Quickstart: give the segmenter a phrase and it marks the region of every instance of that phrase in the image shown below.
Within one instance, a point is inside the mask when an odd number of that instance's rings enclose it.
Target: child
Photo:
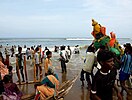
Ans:
[[[119,90],[117,88],[114,83],[115,83],[116,75],[117,73],[115,68],[114,67],[113,57],[114,57],[113,53],[107,50],[101,50],[103,51],[99,51],[97,56],[97,60],[101,66],[101,70],[100,68],[95,75],[92,83],[91,96],[91,100],[113,100],[112,97],[112,89],[114,88],[116,90],[118,98],[120,99],[118,100],[122,100],[122,97]]]
[[[80,80],[82,81],[82,86],[84,86],[84,82],[85,78],[84,80],[84,74],[86,74],[86,79],[88,87],[89,90],[91,87],[90,76],[90,74],[92,78],[93,76],[93,71],[92,73],[93,68],[96,63],[96,58],[94,52],[94,47],[90,46],[88,48],[88,52],[87,52],[85,61],[84,66],[81,72],[81,76]]]
[[[21,51],[22,53],[22,47],[18,47],[18,64],[21,74],[23,81],[21,82],[25,82],[24,78],[23,67],[23,59]]]

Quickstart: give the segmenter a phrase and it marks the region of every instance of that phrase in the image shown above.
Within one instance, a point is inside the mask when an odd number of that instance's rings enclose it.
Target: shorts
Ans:
[[[130,74],[125,73],[122,71],[120,71],[119,76],[119,80],[122,81],[128,80],[130,76]]]

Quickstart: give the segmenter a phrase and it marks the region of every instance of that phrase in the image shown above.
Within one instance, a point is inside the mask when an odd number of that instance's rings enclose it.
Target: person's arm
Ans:
[[[113,87],[114,88],[117,94],[118,100],[122,100],[122,97],[118,88],[115,83]]]

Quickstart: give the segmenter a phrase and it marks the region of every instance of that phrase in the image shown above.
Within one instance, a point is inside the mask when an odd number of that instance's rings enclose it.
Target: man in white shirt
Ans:
[[[96,57],[94,53],[94,47],[90,46],[88,48],[88,52],[86,54],[86,58],[84,62],[84,65],[81,72],[81,76],[80,80],[82,81],[82,86],[84,86],[84,79],[85,81],[84,76],[85,72],[86,74],[86,79],[88,87],[89,90],[91,87],[90,74],[93,79],[93,71],[92,73],[94,66],[94,64],[95,66],[97,62],[96,61]]]
[[[67,72],[66,68],[66,64],[65,64],[67,60],[66,57],[66,55],[65,46],[61,46],[60,59],[61,63],[62,73],[66,72],[65,73]]]
[[[39,52],[39,48],[38,46],[35,50],[35,52],[36,52],[34,56],[35,60],[36,70],[36,77],[38,81],[38,66],[40,70],[40,76],[42,73],[42,67],[40,66],[39,55],[40,57]]]

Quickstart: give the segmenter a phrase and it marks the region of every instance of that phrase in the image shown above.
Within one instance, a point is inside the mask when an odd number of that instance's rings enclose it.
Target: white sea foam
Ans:
[[[91,41],[95,39],[91,38],[66,38],[66,40],[75,41]]]

